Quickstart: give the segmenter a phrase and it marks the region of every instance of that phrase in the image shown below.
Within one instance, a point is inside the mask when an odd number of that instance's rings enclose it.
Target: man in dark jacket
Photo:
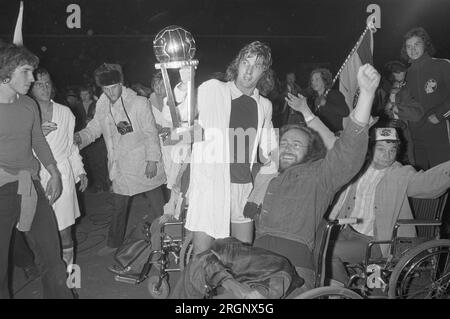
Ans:
[[[429,36],[423,28],[414,28],[405,35],[402,51],[402,56],[410,61],[411,65],[407,73],[407,85],[413,98],[420,103],[424,111],[424,114],[419,122],[415,123],[411,122],[410,129],[414,146],[415,164],[422,169],[428,169],[446,161],[450,160],[449,124],[450,114],[450,61],[443,59],[431,58],[435,51],[432,44]]]

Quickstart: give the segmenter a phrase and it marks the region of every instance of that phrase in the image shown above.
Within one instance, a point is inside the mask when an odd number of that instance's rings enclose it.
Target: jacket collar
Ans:
[[[417,68],[424,64],[427,61],[431,59],[432,58],[428,55],[429,54],[424,52],[422,56],[419,58],[415,60],[410,61],[411,63],[411,68]]]
[[[229,81],[231,82],[228,82],[231,92],[231,98],[234,99],[238,98],[244,94],[237,88],[237,87],[234,81]],[[259,99],[260,95],[259,94],[259,90],[256,88],[255,88],[252,95],[250,96],[253,98],[259,103]]]

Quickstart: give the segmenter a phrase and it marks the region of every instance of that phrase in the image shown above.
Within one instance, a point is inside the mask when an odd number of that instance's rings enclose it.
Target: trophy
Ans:
[[[198,64],[198,60],[193,59],[196,51],[195,41],[190,32],[176,25],[172,25],[165,28],[157,34],[153,42],[154,53],[159,63],[155,63],[155,68],[161,70],[162,75],[167,97],[167,101],[172,119],[174,130],[177,133],[187,130],[193,127],[195,114],[194,87],[194,81],[195,69]],[[175,101],[168,74],[167,69],[178,69],[188,67],[190,72],[190,77],[187,83],[187,117],[187,122],[182,122],[178,114]]]

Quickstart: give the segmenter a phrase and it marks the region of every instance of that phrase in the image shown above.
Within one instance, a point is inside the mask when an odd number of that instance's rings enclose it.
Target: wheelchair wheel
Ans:
[[[150,276],[152,277],[148,278],[147,287],[150,294],[154,299],[165,299],[169,296],[170,290],[169,284],[165,278],[161,280],[161,284],[158,290],[157,288],[156,288],[161,277],[157,276]]]
[[[355,292],[347,288],[330,286],[323,287],[319,287],[305,292],[294,298],[296,299],[363,299],[363,297]]]
[[[433,240],[421,244],[409,250],[399,261],[396,265],[390,277],[389,284],[388,297],[392,299],[446,299],[450,292],[450,240]]]
[[[188,233],[185,238],[182,246],[180,252],[180,261],[179,268],[180,266],[180,271],[183,271],[185,267],[189,262],[192,256],[193,252],[193,248],[192,237],[193,237],[192,233]]]

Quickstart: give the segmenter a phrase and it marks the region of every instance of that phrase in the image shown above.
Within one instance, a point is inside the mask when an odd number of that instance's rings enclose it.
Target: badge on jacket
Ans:
[[[434,93],[437,89],[438,84],[436,80],[434,79],[429,79],[425,84],[425,92],[428,94]]]

